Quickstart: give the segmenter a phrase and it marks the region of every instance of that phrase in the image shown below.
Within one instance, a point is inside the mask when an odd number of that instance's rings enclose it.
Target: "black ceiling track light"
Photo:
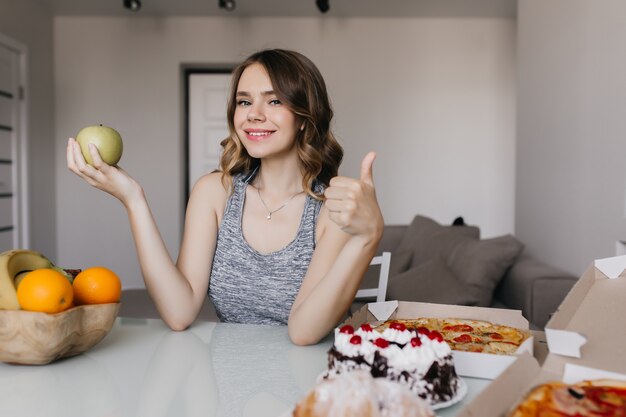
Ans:
[[[326,13],[330,9],[329,0],[316,0],[316,3],[317,7],[321,13]]]
[[[134,12],[140,11],[141,7],[141,1],[139,0],[123,0],[124,7]]]
[[[234,11],[236,7],[236,3],[235,0],[219,0],[219,7],[228,11]]]

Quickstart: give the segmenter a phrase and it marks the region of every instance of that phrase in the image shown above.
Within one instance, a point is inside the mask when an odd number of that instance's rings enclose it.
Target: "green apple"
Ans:
[[[110,165],[114,165],[118,163],[122,155],[123,145],[121,135],[114,129],[101,124],[96,126],[89,126],[82,129],[75,138],[80,146],[83,156],[88,164],[93,165],[93,161],[88,146],[91,142],[96,146],[103,161]]]

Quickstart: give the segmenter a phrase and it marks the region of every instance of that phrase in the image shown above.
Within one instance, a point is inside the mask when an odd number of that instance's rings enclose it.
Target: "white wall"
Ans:
[[[56,159],[63,161],[66,140],[86,124],[103,123],[116,127],[125,138],[125,152],[120,164],[143,184],[165,241],[173,257],[177,254],[183,220],[183,151],[180,70],[181,63],[234,63],[261,47],[281,47],[299,50],[316,62],[327,81],[336,112],[335,127],[346,152],[342,174],[357,176],[360,160],[369,149],[376,150],[375,176],[379,199],[387,223],[408,223],[417,212],[449,224],[458,214],[482,228],[483,237],[514,232],[515,119],[515,21],[508,19],[374,19],[264,18],[246,19],[224,18],[132,18],[57,17],[54,22],[56,110]],[[77,180],[60,162],[57,168],[58,198],[57,214],[59,259],[63,265],[81,267],[104,263],[123,275],[126,287],[142,285],[125,212],[117,201]]]
[[[518,3],[519,74],[518,99],[516,234],[537,257],[578,275],[595,259],[616,255],[616,241],[626,239],[626,41],[626,3],[622,0],[525,0]]]
[[[54,125],[53,70],[53,44],[52,40],[53,22],[51,13],[33,0],[0,0],[0,33],[26,46],[27,52],[28,67],[26,95],[28,99],[27,124],[28,197],[30,205],[29,221],[30,225],[30,248],[40,251],[54,261],[56,258],[56,217],[55,156],[58,143],[55,139]]]

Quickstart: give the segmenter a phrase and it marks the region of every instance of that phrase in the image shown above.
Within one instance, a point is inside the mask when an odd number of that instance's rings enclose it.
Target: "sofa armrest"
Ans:
[[[527,318],[533,327],[543,329],[550,317],[557,309],[578,278],[571,274],[544,263],[526,254],[522,254],[507,272],[494,293],[494,303],[502,304],[509,308],[521,310],[523,315]]]

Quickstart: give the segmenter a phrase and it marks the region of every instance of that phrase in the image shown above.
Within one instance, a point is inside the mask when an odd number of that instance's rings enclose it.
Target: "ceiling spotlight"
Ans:
[[[141,1],[139,0],[123,0],[124,7],[134,12],[140,11],[141,7]]]
[[[231,12],[235,10],[236,6],[235,0],[219,0],[219,7],[228,11],[232,11]]]
[[[321,13],[327,13],[330,7],[329,4],[329,0],[316,0],[316,3],[317,7]]]

